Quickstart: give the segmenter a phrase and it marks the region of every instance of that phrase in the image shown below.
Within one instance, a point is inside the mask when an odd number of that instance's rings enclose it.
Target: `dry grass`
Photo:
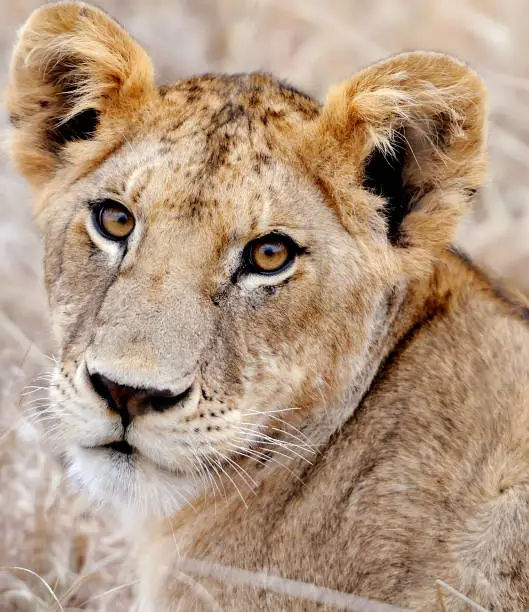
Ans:
[[[209,70],[240,71],[263,68],[277,73],[319,97],[329,85],[370,62],[399,50],[426,48],[451,52],[470,62],[486,78],[491,90],[492,115],[490,180],[460,236],[460,242],[485,265],[529,288],[529,112],[529,57],[525,51],[529,17],[525,0],[246,0],[101,0],[100,4],[119,19],[153,55],[161,81]],[[64,610],[131,610],[131,589],[111,590],[134,580],[124,563],[126,551],[116,523],[105,512],[96,517],[87,509],[83,498],[69,492],[60,470],[39,446],[37,434],[23,417],[21,392],[38,373],[49,370],[46,306],[40,271],[41,250],[31,220],[28,194],[20,179],[13,174],[3,156],[0,160],[0,380],[0,565],[26,568],[38,573],[55,591]],[[0,571],[0,610],[58,610],[45,584],[26,570]],[[39,2],[34,0],[3,1],[0,10],[0,50],[5,68],[16,29]],[[0,86],[5,86],[6,70],[0,71]]]

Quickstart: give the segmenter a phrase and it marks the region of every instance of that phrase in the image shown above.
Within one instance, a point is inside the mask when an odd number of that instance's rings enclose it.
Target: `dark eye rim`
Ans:
[[[135,217],[127,207],[120,202],[110,199],[105,199],[92,204],[92,217],[93,223],[96,229],[104,238],[118,243],[127,241],[134,230],[136,223]],[[127,235],[121,237],[115,236],[106,230],[102,222],[102,214],[106,208],[116,208],[120,209],[128,215],[129,215],[133,222],[132,228]]]
[[[271,232],[255,239],[249,242],[244,248],[243,255],[244,266],[247,273],[257,274],[261,276],[275,276],[283,272],[292,266],[297,256],[306,251],[296,243],[292,238],[285,234],[278,232]],[[253,256],[253,248],[257,243],[282,242],[287,248],[288,256],[284,264],[275,270],[267,271],[259,267],[255,262]]]

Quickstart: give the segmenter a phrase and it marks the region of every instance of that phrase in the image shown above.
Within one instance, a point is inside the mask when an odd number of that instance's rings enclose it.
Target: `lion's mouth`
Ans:
[[[123,439],[122,439],[96,445],[91,445],[87,446],[81,445],[81,448],[88,451],[109,451],[112,453],[116,453],[121,455],[130,456],[139,452],[136,448],[132,446],[129,442]]]
[[[183,472],[176,468],[170,469],[160,464],[142,452],[137,448],[124,439],[121,439],[110,442],[94,446],[82,447],[86,450],[100,453],[104,453],[108,456],[112,456],[115,460],[126,461],[128,465],[133,466],[139,461],[145,461],[149,463],[159,470],[174,475],[183,475]]]
[[[125,455],[132,455],[135,451],[134,447],[133,447],[125,440],[119,440],[103,445],[97,448],[109,449],[114,452],[119,453]]]

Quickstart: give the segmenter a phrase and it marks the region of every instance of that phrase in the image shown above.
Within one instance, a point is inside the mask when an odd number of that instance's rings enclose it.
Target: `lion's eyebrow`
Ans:
[[[119,190],[112,187],[106,187],[104,191],[106,197],[113,197],[111,198],[121,199],[125,190]]]
[[[135,204],[140,200],[149,183],[153,173],[154,167],[153,163],[148,165],[140,165],[133,170],[128,180],[125,196],[128,202]]]

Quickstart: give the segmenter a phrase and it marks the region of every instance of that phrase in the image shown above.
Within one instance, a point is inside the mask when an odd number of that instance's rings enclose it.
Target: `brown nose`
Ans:
[[[90,380],[94,389],[107,403],[110,409],[120,414],[123,423],[125,427],[136,417],[151,411],[164,412],[175,406],[184,402],[191,395],[192,385],[183,392],[176,395],[171,391],[166,389],[138,388],[120,384],[99,373],[90,373]]]

